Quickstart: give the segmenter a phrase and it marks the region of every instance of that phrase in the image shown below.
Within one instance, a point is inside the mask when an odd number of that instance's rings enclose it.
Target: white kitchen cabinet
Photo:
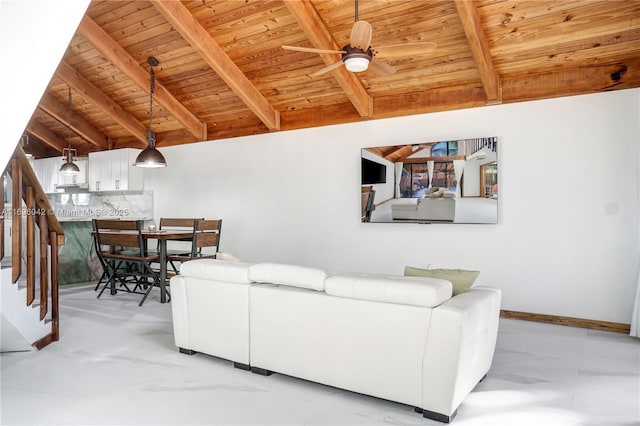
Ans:
[[[127,148],[114,150],[89,153],[89,191],[132,191],[143,190],[143,169],[132,166],[136,158],[140,151],[136,149]]]
[[[111,176],[110,155],[109,151],[100,151],[102,152],[89,153],[89,165],[88,169],[89,191],[99,191],[109,187],[109,183],[111,180]]]
[[[60,182],[60,175],[59,170],[64,162],[64,157],[49,157],[51,158],[46,158],[34,160],[33,164],[35,173],[45,193],[52,193],[56,192],[56,187]]]

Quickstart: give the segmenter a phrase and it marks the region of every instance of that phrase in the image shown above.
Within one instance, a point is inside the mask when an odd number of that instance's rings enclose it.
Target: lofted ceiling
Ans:
[[[149,117],[150,67],[146,60],[151,56],[157,58],[152,125],[159,147],[201,141],[446,110],[640,87],[640,1],[496,0],[359,0],[359,19],[370,23],[373,30],[371,47],[432,41],[438,48],[426,51],[399,48],[394,55],[380,57],[397,72],[388,75],[372,69],[356,74],[342,66],[319,76],[313,73],[342,58],[336,53],[321,54],[286,50],[281,45],[337,50],[348,43],[354,19],[354,0],[267,0],[125,1],[92,1],[26,130],[22,141],[37,158],[58,155],[70,144],[80,154],[114,148],[145,146]]]

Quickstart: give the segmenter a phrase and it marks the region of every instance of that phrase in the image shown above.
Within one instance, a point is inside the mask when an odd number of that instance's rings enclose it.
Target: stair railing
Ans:
[[[10,201],[11,225],[11,253],[12,283],[15,285],[23,274],[22,266],[23,252],[23,234],[26,241],[26,306],[32,306],[35,301],[37,289],[39,294],[40,320],[44,320],[50,312],[51,332],[33,343],[34,348],[41,349],[54,341],[59,341],[58,263],[58,247],[65,244],[64,233],[27,157],[19,144],[0,179],[0,190],[3,202]],[[0,217],[0,260],[4,259],[5,255],[4,247],[5,239],[4,225],[7,212],[4,208]],[[11,200],[5,200],[5,173],[11,177]],[[39,260],[39,274],[36,273],[36,260]],[[38,241],[36,241],[36,227],[39,231]],[[23,224],[26,229],[23,233]],[[39,280],[35,279],[39,275]]]
[[[488,138],[480,138],[470,139],[466,140],[466,150],[465,155],[469,156],[481,150],[481,149],[486,148],[490,151],[495,152],[497,147],[497,137],[490,137]]]

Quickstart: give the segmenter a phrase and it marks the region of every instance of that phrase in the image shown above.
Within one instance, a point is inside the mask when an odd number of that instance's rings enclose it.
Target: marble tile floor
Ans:
[[[138,295],[117,294],[96,299],[92,284],[64,286],[61,292],[61,340],[40,351],[5,353],[0,358],[0,425],[409,425],[442,425],[417,415],[411,407],[277,374],[265,377],[233,368],[231,362],[200,354],[192,356],[180,354],[173,344],[170,304],[158,304],[157,293],[142,306],[138,307]],[[506,319],[501,319],[496,354],[489,376],[464,400],[452,424],[459,426],[529,426],[621,426],[640,425],[640,340],[622,334]]]

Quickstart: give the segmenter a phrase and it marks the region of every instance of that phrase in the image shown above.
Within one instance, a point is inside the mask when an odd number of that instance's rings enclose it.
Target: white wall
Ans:
[[[335,270],[401,274],[405,265],[480,269],[479,283],[503,289],[503,309],[630,323],[638,267],[639,229],[638,216],[639,132],[638,123],[640,89],[373,121],[163,148],[169,167],[150,171],[145,176],[147,188],[154,189],[154,216],[216,216],[224,219],[221,249],[248,261],[290,262]],[[480,135],[495,135],[499,138],[500,200],[499,225],[407,224],[360,224],[360,147],[400,144],[424,141],[471,138]]]

